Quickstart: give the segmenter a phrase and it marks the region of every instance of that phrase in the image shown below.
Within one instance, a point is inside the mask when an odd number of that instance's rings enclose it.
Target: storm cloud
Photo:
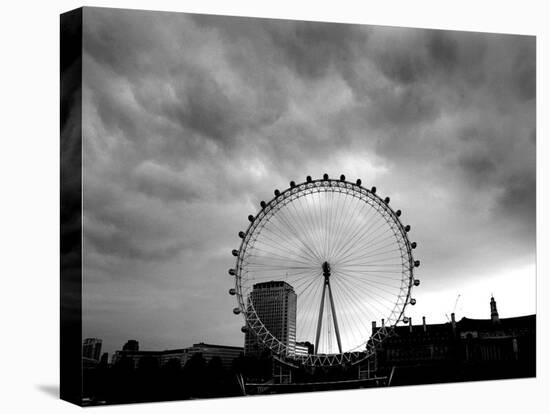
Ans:
[[[420,275],[426,295],[480,278],[496,276],[503,270],[535,263],[535,38],[523,36],[169,13],[84,8],[83,76],[84,334],[103,337],[108,351],[121,346],[125,340],[134,337],[150,348],[180,347],[200,340],[241,345],[240,320],[230,313],[235,301],[226,293],[232,282],[226,271],[233,264],[230,251],[237,246],[237,232],[246,226],[246,216],[257,210],[260,200],[269,199],[275,188],[286,188],[289,181],[327,174],[361,178],[367,186],[375,185],[404,211],[404,220],[412,226],[422,264]]]

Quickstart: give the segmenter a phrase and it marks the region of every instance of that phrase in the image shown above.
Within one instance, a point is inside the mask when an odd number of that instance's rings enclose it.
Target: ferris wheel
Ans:
[[[354,183],[347,181],[344,175],[333,180],[325,173],[322,179],[312,179],[309,175],[304,183],[290,182],[290,187],[283,191],[275,190],[273,200],[261,202],[259,213],[247,216],[250,223],[247,230],[239,232],[240,247],[232,252],[236,259],[235,267],[228,271],[236,283],[229,293],[236,296],[239,305],[232,312],[244,315],[245,324],[243,330],[282,360],[313,366],[322,366],[358,363],[373,354],[376,345],[385,339],[399,322],[408,323],[404,308],[417,302],[411,296],[411,290],[421,282],[414,278],[414,269],[421,263],[413,258],[412,250],[416,248],[416,243],[408,240],[409,225],[403,225],[400,220],[401,211],[391,209],[389,196],[383,199],[376,194],[376,188],[365,189],[359,179]],[[306,353],[301,344],[310,345]]]

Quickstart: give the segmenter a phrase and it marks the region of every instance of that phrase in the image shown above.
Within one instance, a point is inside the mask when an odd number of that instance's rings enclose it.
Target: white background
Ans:
[[[80,409],[58,399],[59,355],[59,20],[59,14],[83,4],[75,1],[39,2],[12,2],[3,4],[1,19],[1,136],[1,176],[0,316],[0,410],[7,413],[26,412],[57,413],[74,412]],[[537,208],[538,290],[537,294],[538,354],[537,379],[531,379],[302,394],[269,397],[241,398],[118,406],[98,408],[110,412],[242,412],[250,410],[273,413],[285,410],[292,412],[399,412],[445,413],[484,412],[548,412],[550,403],[543,392],[550,390],[548,362],[544,350],[548,345],[547,313],[550,300],[547,294],[548,248],[549,219],[542,214],[548,204],[548,169],[543,162],[549,158],[548,144],[545,140],[548,129],[548,76],[550,49],[549,22],[543,1],[428,1],[356,2],[340,0],[336,2],[292,1],[162,1],[87,1],[85,5],[313,20],[528,34],[537,35]]]

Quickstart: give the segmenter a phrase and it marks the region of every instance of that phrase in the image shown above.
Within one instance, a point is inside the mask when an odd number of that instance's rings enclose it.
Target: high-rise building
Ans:
[[[291,355],[295,354],[296,342],[296,324],[297,296],[292,286],[284,281],[269,281],[255,284],[248,298],[248,309],[253,305],[257,315],[268,331],[277,339],[287,346],[287,353]],[[245,354],[257,354],[262,351],[263,346],[254,333],[248,330],[245,335]]]
[[[101,353],[102,340],[97,338],[86,338],[83,342],[83,349],[82,354],[83,358],[93,359],[91,360],[99,361]]]

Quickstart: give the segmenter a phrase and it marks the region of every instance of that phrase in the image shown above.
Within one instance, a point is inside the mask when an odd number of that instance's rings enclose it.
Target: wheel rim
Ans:
[[[247,328],[268,348],[279,357],[308,365],[329,365],[358,362],[372,354],[375,345],[389,335],[394,326],[405,319],[404,314],[414,282],[413,271],[415,263],[407,233],[396,212],[389,207],[389,199],[384,199],[357,183],[325,178],[318,180],[309,180],[279,192],[253,216],[249,216],[250,224],[246,232],[241,233],[242,241],[237,253],[236,265],[232,272],[235,277],[235,289],[240,311],[244,317]],[[251,294],[257,284],[270,281],[286,282],[293,288],[297,298],[295,342],[308,341],[314,343],[315,353],[306,355],[297,355],[294,343],[286,336],[282,342],[280,332],[271,332],[255,307]],[[383,320],[383,326],[373,329],[370,322]]]

